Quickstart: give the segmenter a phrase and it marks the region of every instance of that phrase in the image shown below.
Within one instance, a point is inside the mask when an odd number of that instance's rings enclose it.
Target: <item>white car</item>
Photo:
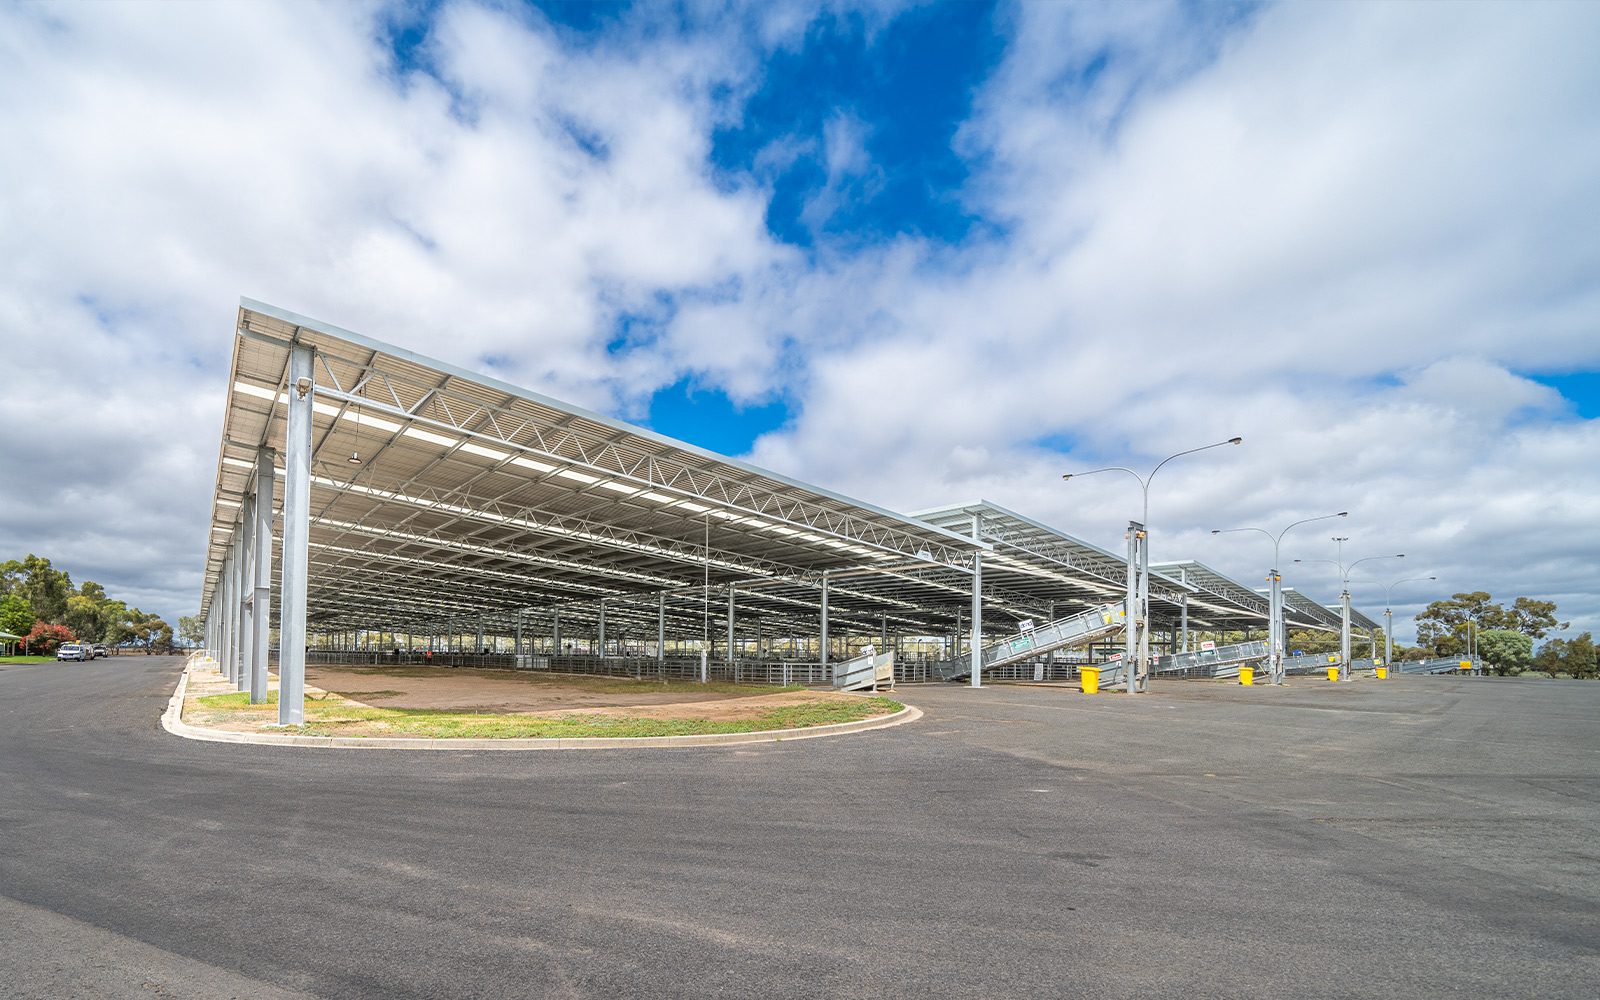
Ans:
[[[66,643],[59,647],[56,657],[58,661],[70,660],[85,661],[93,659],[93,654],[86,645],[75,643]]]

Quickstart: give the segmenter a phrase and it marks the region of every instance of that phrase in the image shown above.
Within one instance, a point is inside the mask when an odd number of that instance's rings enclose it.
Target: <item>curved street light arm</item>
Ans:
[[[1280,542],[1287,531],[1296,526],[1307,523],[1338,517],[1346,517],[1350,513],[1346,511],[1301,520],[1291,523],[1282,530],[1277,537]]]
[[[1144,486],[1146,480],[1133,470],[1125,467],[1107,467],[1084,472],[1063,474],[1062,478],[1064,481],[1076,478],[1100,473],[1110,471],[1123,471],[1133,476]]]
[[[1155,467],[1150,474],[1150,479],[1163,466],[1175,458],[1205,450],[1232,444],[1238,444],[1242,442],[1242,437],[1235,437],[1227,440],[1179,452],[1165,459]]]

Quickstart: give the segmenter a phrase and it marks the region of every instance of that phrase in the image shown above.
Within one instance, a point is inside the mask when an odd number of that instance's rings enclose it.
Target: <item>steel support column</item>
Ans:
[[[1189,652],[1188,594],[1186,593],[1181,596],[1180,605],[1181,620],[1180,624],[1181,632],[1181,652]]]
[[[256,555],[252,585],[254,591],[253,602],[252,666],[248,686],[250,704],[259,704],[267,700],[268,684],[271,613],[271,573],[273,557],[272,529],[275,482],[275,454],[269,449],[260,449],[257,459],[255,502],[254,547]]]
[[[303,725],[309,548],[309,532],[314,386],[314,349],[297,343],[290,348],[285,448],[284,520],[280,586],[279,725]]]
[[[658,594],[658,627],[657,658],[658,662],[664,662],[665,656],[665,617],[666,597],[665,592]]]
[[[828,679],[827,666],[829,659],[829,624],[828,615],[829,593],[829,580],[828,573],[824,571],[821,582],[820,609],[820,640],[821,644],[820,661],[823,666],[824,679]]]
[[[1351,596],[1346,587],[1340,595],[1341,611],[1341,649],[1340,680],[1350,681],[1351,651]]]
[[[1283,685],[1285,668],[1283,660],[1286,643],[1283,610],[1281,575],[1276,569],[1271,574],[1269,642],[1272,683],[1276,685]]]
[[[254,668],[254,565],[256,561],[255,526],[255,498],[247,495],[241,509],[242,516],[239,531],[241,542],[240,590],[238,603],[240,614],[239,669],[235,684],[237,691],[248,691]]]
[[[1137,688],[1135,676],[1138,645],[1138,576],[1139,538],[1143,525],[1130,521],[1127,532],[1127,578],[1124,614],[1125,622],[1124,674],[1127,694],[1137,694]]]
[[[605,598],[599,599],[598,622],[598,655],[603,658],[606,653],[605,620]]]
[[[735,659],[734,649],[735,645],[735,621],[736,609],[734,588],[730,586],[728,592],[727,622],[726,635],[726,661],[731,664]]]
[[[971,688],[982,688],[982,649],[981,642],[982,620],[982,562],[980,550],[974,550],[973,555],[973,577],[970,652]]]

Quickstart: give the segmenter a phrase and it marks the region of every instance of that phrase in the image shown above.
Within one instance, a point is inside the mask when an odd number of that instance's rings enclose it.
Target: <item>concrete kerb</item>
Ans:
[[[801,729],[656,737],[607,738],[511,738],[331,737],[278,733],[250,733],[226,731],[188,725],[181,718],[190,671],[198,661],[192,661],[183,672],[161,720],[163,728],[174,735],[200,741],[283,746],[299,746],[344,749],[459,750],[468,749],[521,750],[562,750],[691,747],[802,740],[889,728],[921,719],[923,712],[911,705],[892,715]]]

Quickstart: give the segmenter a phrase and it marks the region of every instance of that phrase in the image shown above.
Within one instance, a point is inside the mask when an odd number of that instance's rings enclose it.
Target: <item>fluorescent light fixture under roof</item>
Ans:
[[[597,484],[602,488],[625,494],[631,494],[639,492],[638,488],[614,481],[605,481]]]
[[[659,503],[672,503],[676,502],[677,498],[671,496],[649,491],[639,494],[640,497]]]
[[[403,432],[403,436],[412,438],[447,447],[457,444],[457,439],[437,434],[414,427],[409,427]]]
[[[362,426],[372,427],[392,433],[401,429],[401,424],[364,413],[347,410],[342,415],[342,419],[349,420]]]
[[[773,525],[770,530],[781,535],[787,536],[799,534],[795,530],[779,525]]]
[[[221,460],[225,464],[247,469],[254,469],[254,463],[230,457],[225,457]]]
[[[280,392],[237,380],[232,384],[235,391],[254,397],[269,400],[276,400],[280,398]]]
[[[745,525],[756,528],[769,528],[773,526],[769,523],[753,518],[746,518],[743,522]]]
[[[814,534],[806,533],[798,533],[798,537],[803,540],[817,542],[825,541],[822,537]]]
[[[509,453],[499,451],[478,445],[470,441],[461,445],[459,450],[497,461],[506,459]]]
[[[569,469],[561,469],[556,472],[557,476],[573,480],[587,484],[592,484],[598,482],[600,477],[595,476]]]
[[[689,501],[682,501],[677,505],[681,508],[697,513],[704,513],[710,511],[710,507]]]
[[[226,506],[235,507],[241,506],[241,502],[227,499],[219,498],[216,501],[217,504]]]

